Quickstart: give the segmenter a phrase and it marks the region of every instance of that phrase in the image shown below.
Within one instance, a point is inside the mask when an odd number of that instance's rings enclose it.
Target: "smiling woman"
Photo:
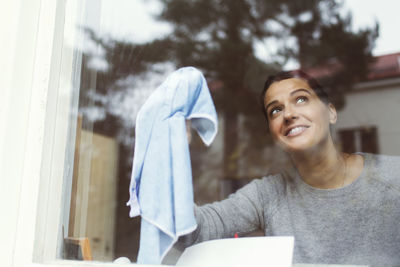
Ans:
[[[335,124],[337,120],[337,113],[334,105],[330,102],[329,98],[317,81],[302,71],[283,72],[269,77],[262,93],[262,100],[270,132],[276,143],[288,152],[294,164],[301,174],[304,180],[311,185],[321,188],[336,188],[349,184],[357,178],[361,172],[363,163],[363,157],[359,155],[350,155],[339,152],[335,147],[330,130],[330,125]]]
[[[347,154],[338,149],[331,136],[330,125],[335,124],[337,120],[337,111],[327,95],[315,79],[300,71],[278,73],[268,78],[262,93],[262,104],[271,135],[277,144],[289,155],[295,170],[292,175],[283,169],[280,174],[266,176],[255,180],[224,200],[196,208],[195,213],[199,226],[195,232],[181,239],[184,246],[205,240],[230,237],[237,233],[244,236],[260,228],[266,236],[295,236],[295,243],[293,263],[356,264],[374,266],[396,266],[400,264],[400,236],[397,224],[400,219],[400,213],[397,207],[400,205],[400,182],[397,178],[400,171],[399,157],[381,156],[364,153]],[[384,211],[378,207],[385,207]]]

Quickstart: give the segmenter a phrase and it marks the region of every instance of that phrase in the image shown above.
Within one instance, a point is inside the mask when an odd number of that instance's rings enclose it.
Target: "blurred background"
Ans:
[[[259,104],[259,96],[267,76],[281,70],[302,69],[317,78],[330,94],[339,112],[338,122],[332,130],[339,148],[349,153],[357,151],[395,155],[400,155],[400,144],[397,140],[400,133],[400,122],[392,119],[400,117],[400,44],[398,33],[400,3],[395,0],[349,0],[345,1],[331,0],[154,0],[86,0],[83,11],[85,20],[75,26],[80,29],[81,41],[72,47],[80,57],[75,74],[80,82],[77,92],[79,100],[79,111],[73,122],[76,126],[76,138],[69,143],[74,149],[74,160],[68,230],[66,234],[70,238],[88,237],[94,260],[109,261],[124,256],[136,261],[140,230],[140,218],[129,218],[128,198],[135,138],[135,119],[140,107],[169,73],[182,66],[195,66],[203,72],[206,78],[218,112],[219,132],[213,144],[207,149],[194,132],[190,143],[195,201],[198,205],[223,199],[253,179],[284,170],[290,170],[291,166],[286,154],[272,143]]]

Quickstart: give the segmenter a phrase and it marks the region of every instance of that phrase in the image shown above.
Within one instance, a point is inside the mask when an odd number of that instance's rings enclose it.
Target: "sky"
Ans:
[[[391,53],[400,52],[400,36],[399,32],[400,20],[400,0],[345,0],[345,5],[353,14],[353,23],[356,29],[361,27],[362,28],[369,25],[374,25],[376,19],[380,25],[380,35],[376,42],[376,46],[372,53],[376,56]]]
[[[103,32],[115,37],[130,39],[134,38],[136,42],[145,42],[168,33],[172,29],[169,25],[165,23],[155,21],[152,16],[161,10],[161,6],[154,0],[103,0],[101,8],[102,12],[100,26]],[[342,0],[344,3],[344,10],[350,10],[353,15],[353,28],[356,29],[373,26],[376,19],[380,24],[380,34],[373,52],[374,55],[381,55],[400,51],[400,38],[399,34],[400,18],[400,0]],[[98,3],[100,2],[96,0],[90,0]]]

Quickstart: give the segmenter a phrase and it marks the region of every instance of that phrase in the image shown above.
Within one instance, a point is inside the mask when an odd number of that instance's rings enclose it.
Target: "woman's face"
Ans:
[[[329,126],[336,122],[337,115],[334,106],[331,104],[327,105],[323,103],[306,81],[298,78],[291,78],[273,83],[266,92],[264,103],[268,117],[270,132],[277,143],[287,152],[293,152],[306,151],[318,147],[324,143],[331,140]]]

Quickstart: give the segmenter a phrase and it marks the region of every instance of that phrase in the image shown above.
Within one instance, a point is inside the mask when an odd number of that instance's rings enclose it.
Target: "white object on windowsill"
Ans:
[[[116,259],[112,262],[114,263],[123,264],[130,264],[131,262],[129,258],[125,257],[120,257]]]
[[[293,254],[294,241],[294,237],[289,236],[277,237],[254,237],[236,238],[222,239],[203,242],[187,248],[183,253],[175,266],[205,266],[209,267],[216,266],[224,267],[241,266],[258,266],[291,267]]]

